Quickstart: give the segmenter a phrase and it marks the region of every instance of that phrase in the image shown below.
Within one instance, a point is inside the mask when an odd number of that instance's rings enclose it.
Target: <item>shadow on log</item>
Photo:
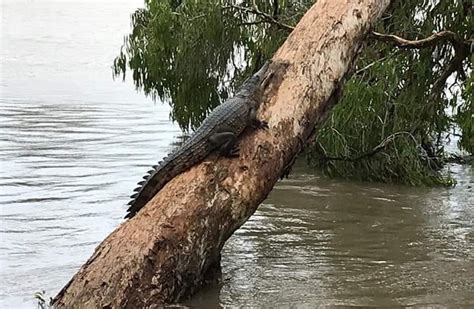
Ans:
[[[240,139],[240,157],[232,159],[211,155],[207,159],[171,180],[134,218],[123,223],[98,246],[92,256],[53,300],[53,306],[60,308],[152,308],[179,301],[193,294],[204,284],[208,270],[219,263],[221,249],[229,237],[253,214],[260,203],[265,199],[280,176],[286,173],[305,142],[311,135],[315,127],[323,121],[328,112],[337,101],[341,87],[370,28],[388,5],[390,0],[318,0],[316,4],[309,10],[273,58],[268,72],[270,76],[266,85],[259,112],[259,119],[268,121],[269,129],[265,131],[246,131]]]

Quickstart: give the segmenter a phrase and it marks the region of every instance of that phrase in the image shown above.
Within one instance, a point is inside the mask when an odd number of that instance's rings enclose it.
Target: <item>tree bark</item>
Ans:
[[[92,256],[53,300],[54,306],[62,308],[152,308],[178,301],[193,294],[205,281],[207,272],[219,262],[220,252],[226,241],[255,211],[258,206],[267,196],[278,179],[285,174],[304,144],[337,101],[342,84],[349,72],[368,31],[389,4],[390,0],[318,0],[316,4],[308,11],[273,58],[258,117],[269,123],[269,130],[247,131],[240,139],[240,158],[218,158],[214,155],[170,181],[134,218],[123,223],[98,246]]]

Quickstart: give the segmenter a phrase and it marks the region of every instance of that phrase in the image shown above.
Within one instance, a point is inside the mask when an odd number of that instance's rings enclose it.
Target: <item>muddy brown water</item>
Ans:
[[[143,2],[91,1],[6,1],[2,2],[1,50],[0,157],[0,308],[34,308],[33,292],[44,290],[52,296],[64,285],[90,255],[97,244],[121,222],[128,196],[145,171],[169,151],[180,132],[169,120],[167,106],[153,103],[135,91],[131,83],[112,82],[110,66],[129,27],[129,14]],[[427,306],[474,307],[474,231],[474,180],[472,168],[455,165],[450,167],[459,184],[453,189],[423,188],[329,180],[312,172],[300,160],[289,179],[279,183],[254,215],[228,242],[223,251],[221,283],[207,288],[184,304],[193,307],[209,308],[227,306],[312,308],[322,306]]]

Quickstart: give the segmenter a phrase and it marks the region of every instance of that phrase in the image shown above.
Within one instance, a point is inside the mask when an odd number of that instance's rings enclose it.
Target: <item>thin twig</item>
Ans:
[[[279,0],[274,0],[273,3],[273,17],[276,19],[278,19],[279,11]]]
[[[364,67],[357,70],[354,74],[355,75],[359,75],[370,68],[374,65],[387,59],[398,53],[396,52],[392,52],[392,53],[388,55],[378,59],[372,62]]]
[[[261,20],[257,21],[251,22],[243,22],[236,25],[241,26],[245,26],[258,25],[263,23],[267,23],[267,21]]]
[[[368,158],[373,156],[386,148],[387,145],[394,141],[397,136],[404,135],[408,135],[413,140],[415,144],[418,144],[414,136],[409,132],[404,131],[400,131],[392,134],[387,137],[370,151],[366,152],[355,157],[349,157],[345,156],[339,157],[330,157],[326,156],[325,155],[324,160],[331,161],[340,161],[353,162],[358,161],[362,159]]]
[[[288,31],[290,31],[294,30],[294,27],[283,23],[277,20],[271,15],[267,13],[260,11],[260,10],[255,3],[252,4],[252,8],[249,8],[231,4],[231,5],[226,6],[222,7],[224,9],[229,8],[233,8],[244,12],[253,14],[259,17],[266,22],[273,24],[274,24],[281,29]]]

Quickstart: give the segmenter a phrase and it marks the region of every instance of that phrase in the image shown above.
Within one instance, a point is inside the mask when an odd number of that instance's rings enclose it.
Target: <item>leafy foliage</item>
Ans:
[[[472,154],[474,150],[473,97],[472,58],[467,57],[455,70],[447,71],[457,56],[452,41],[443,41],[430,47],[418,49],[400,49],[390,44],[369,39],[366,48],[358,60],[356,72],[346,85],[343,98],[318,132],[314,143],[307,150],[309,162],[331,175],[363,179],[401,182],[411,184],[451,184],[451,179],[440,174],[446,141],[453,129],[459,129],[461,133],[459,145]],[[169,102],[172,107],[171,117],[185,130],[197,127],[210,110],[230,95],[241,81],[273,54],[289,34],[288,26],[294,26],[313,2],[280,0],[237,1],[233,0],[210,1],[146,0],[144,8],[136,11],[132,17],[132,31],[125,39],[124,45],[114,64],[114,75],[124,77],[130,70],[136,87],[155,98]],[[377,32],[390,33],[412,40],[421,39],[443,30],[453,31],[462,40],[472,39],[473,19],[470,1],[457,0],[449,1],[408,0],[394,2],[376,27]]]
[[[359,70],[345,86],[345,94],[331,116],[319,132],[316,138],[318,145],[311,149],[309,158],[313,164],[326,170],[329,174],[363,179],[400,182],[417,185],[422,184],[452,184],[451,178],[440,175],[445,144],[451,130],[457,125],[462,129],[461,147],[472,153],[473,148],[472,77],[465,81],[459,71],[451,75],[450,81],[443,80],[443,74],[455,56],[452,45],[448,42],[424,49],[401,50],[388,44],[371,40],[357,63]],[[441,1],[436,4],[426,1],[411,0],[394,2],[388,16],[378,24],[377,31],[396,34],[402,37],[414,40],[429,37],[432,33],[448,29],[453,31],[462,38],[467,39],[472,35],[472,16],[461,1]],[[472,72],[472,62],[467,61],[462,71]],[[385,145],[372,152],[382,141],[388,141]],[[463,100],[459,100],[459,93],[463,93]]]
[[[472,154],[474,153],[474,78],[471,74],[465,82],[465,89],[462,93],[462,98],[464,103],[457,106],[457,113],[455,117],[456,121],[460,128],[462,133],[461,138],[459,142],[460,146],[468,152]]]
[[[289,33],[271,24],[258,21],[255,15],[243,9],[251,10],[250,5],[237,6],[238,1],[158,1],[146,0],[144,9],[138,9],[132,16],[132,33],[126,37],[120,55],[114,60],[114,72],[116,76],[122,75],[124,79],[128,68],[132,73],[136,87],[144,90],[145,94],[169,102],[173,108],[171,116],[185,130],[197,127],[211,110],[232,93],[236,86],[250,71],[259,66],[274,52]],[[284,20],[295,24],[304,12],[309,1],[290,2],[282,1],[277,10],[295,16]],[[270,1],[257,1],[262,10],[270,10]]]

